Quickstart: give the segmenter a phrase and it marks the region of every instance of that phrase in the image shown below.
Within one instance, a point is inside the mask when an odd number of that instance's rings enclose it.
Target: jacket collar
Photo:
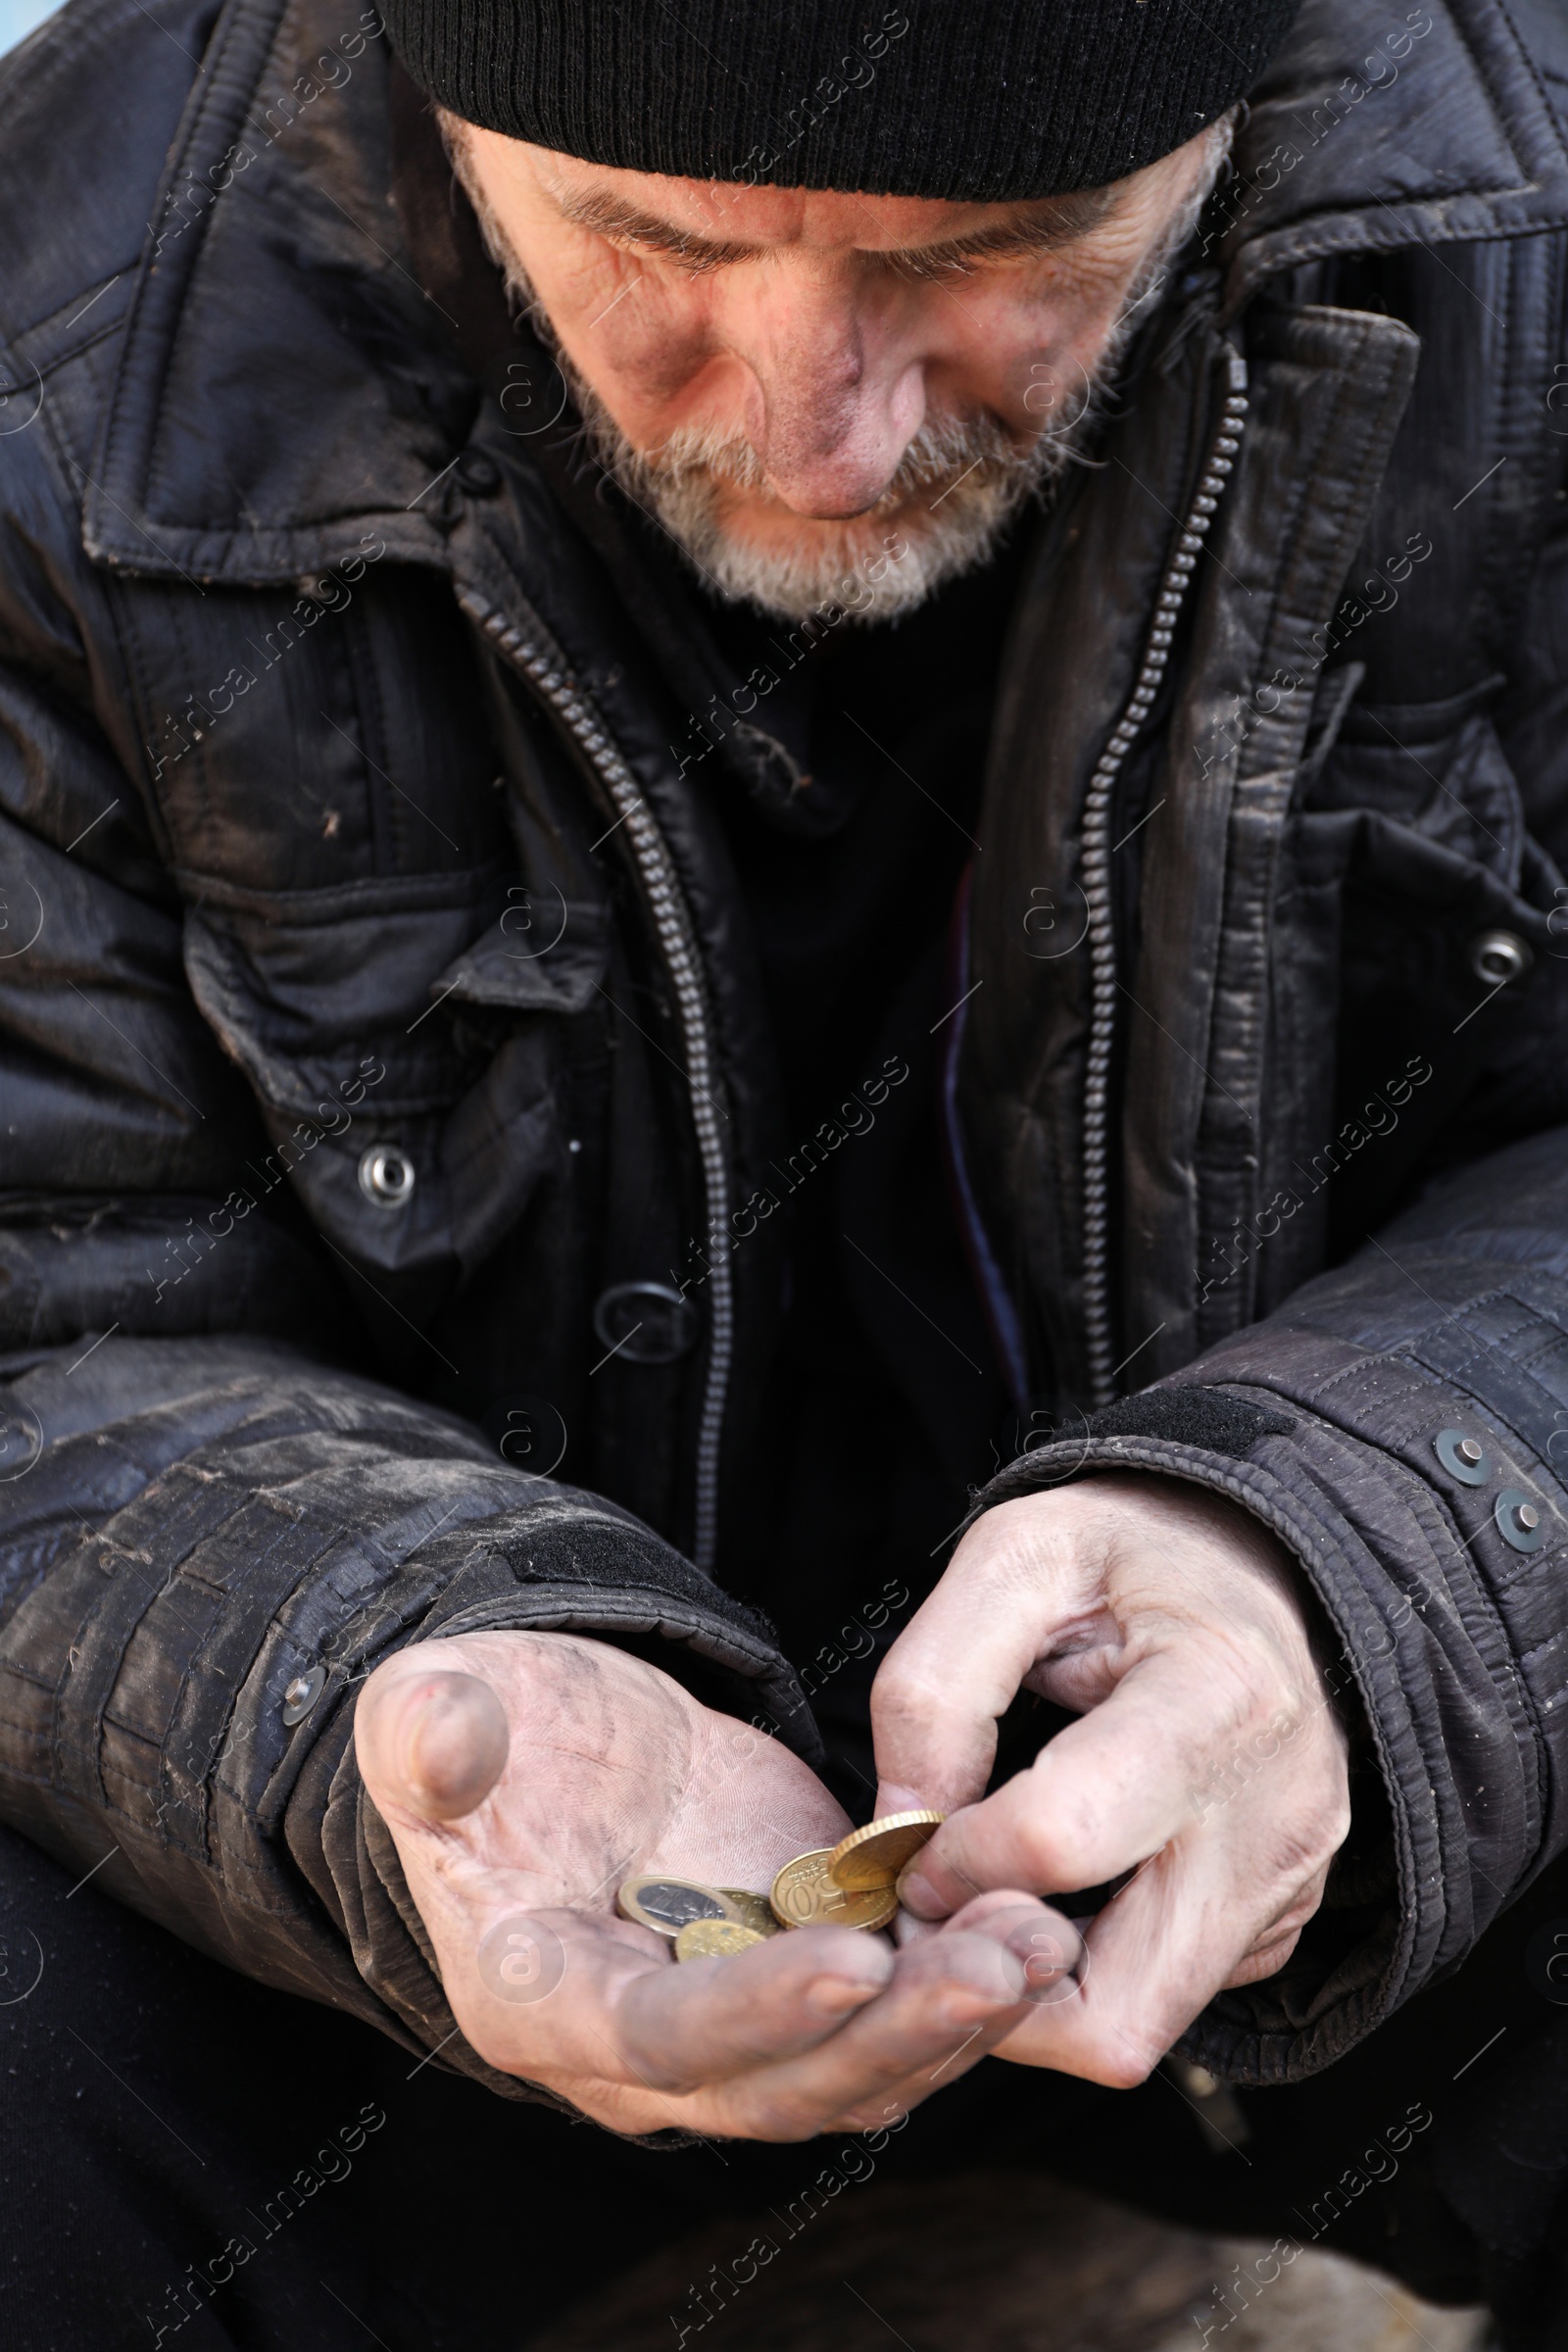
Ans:
[[[135,571],[236,584],[272,584],[325,571],[376,535],[392,559],[447,566],[444,481],[468,433],[479,395],[438,308],[416,279],[390,194],[389,47],[377,11],[356,0],[226,0],[170,155],[128,316],[83,522],[89,556]]]
[[[126,324],[83,524],[89,555],[127,570],[235,584],[270,584],[323,571],[378,537],[393,559],[448,567],[447,475],[472,425],[479,396],[433,293],[420,286],[390,196],[389,50],[375,10],[349,0],[227,0],[172,149]],[[1209,234],[1224,265],[1233,311],[1267,277],[1304,262],[1417,243],[1491,238],[1559,226],[1568,220],[1568,150],[1501,0],[1428,0],[1369,36],[1362,0],[1306,0],[1294,35],[1257,91]]]
[[[1361,0],[1305,0],[1290,41],[1254,91],[1234,158],[1235,175],[1215,200],[1209,229],[1228,268],[1227,305],[1234,312],[1264,278],[1297,265],[1347,253],[1386,251],[1408,245],[1485,240],[1560,227],[1568,219],[1568,148],[1504,0],[1436,0],[1406,9],[1367,12]]]

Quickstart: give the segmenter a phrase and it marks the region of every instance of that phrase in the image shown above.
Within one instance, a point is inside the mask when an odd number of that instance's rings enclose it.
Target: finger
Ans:
[[[1006,2035],[1022,2011],[1023,1967],[1004,1946],[986,1936],[956,1934],[929,1938],[902,1953],[888,1989],[805,2057],[738,2077],[717,2094],[724,2129],[749,2136],[787,2141],[808,2137],[848,2113],[876,2113],[897,2090],[913,2104],[934,2094]]]
[[[1066,1996],[1066,1989],[1087,1964],[1087,1943],[1082,1928],[1061,1912],[1015,1890],[996,1890],[977,1897],[937,1933],[969,1933],[986,1935],[1002,1944],[1019,1961],[1024,1973],[1025,1996],[1033,2005]]]
[[[356,1752],[372,1797],[429,1821],[451,1822],[474,1811],[501,1778],[509,1754],[510,1735],[506,1711],[491,1686],[476,1676],[417,1664],[380,1682],[372,1676],[356,1712]]]
[[[1211,1774],[1215,1725],[1201,1678],[1171,1652],[1155,1652],[1128,1671],[1104,1703],[1055,1736],[1032,1765],[991,1797],[954,1813],[911,1862],[900,1882],[900,1898],[916,1917],[948,1917],[987,1888],[1013,1887],[1040,1894],[1068,1892],[1103,1884],[1147,1859],[1198,1819],[1194,1793]]]
[[[1032,1898],[1002,1890],[978,1898],[956,1921],[925,1931],[932,1936],[982,1935],[1001,1944],[1021,1965],[1023,1999],[1032,2006],[1073,1996],[1079,1972],[1088,1964],[1084,1937],[1075,1924]],[[887,2122],[890,2112],[905,2112],[964,2072],[1015,2031],[1004,2021],[953,2054],[951,2062],[926,2068],[834,2120],[834,2130],[869,2130]]]
[[[776,2062],[816,2047],[855,2012],[883,1992],[894,1973],[895,1954],[881,1937],[841,1928],[824,1927],[792,1932],[731,1959],[691,1962],[638,1976],[627,1983],[615,2014],[625,2061],[641,2080],[662,2088],[687,2089]]]
[[[878,1812],[927,1806],[951,1812],[982,1794],[995,1759],[998,1722],[1035,1663],[1060,1630],[1092,1608],[1102,1579],[1098,1547],[1052,1549],[1037,1527],[1025,1559],[1021,1526],[1016,1558],[1005,1547],[1011,1528],[1005,1504],[990,1514],[986,1548],[966,1560],[962,1546],[937,1588],[888,1653],[872,1685],[871,1711],[879,1778]]]
[[[1278,1972],[1293,1954],[1302,1930],[1321,1905],[1330,1867],[1325,1863],[1263,1930],[1224,1983],[1226,1990],[1256,1983]]]
[[[1293,1954],[1299,1940],[1300,1929],[1295,1928],[1275,1937],[1268,1938],[1241,1961],[1226,1980],[1222,1990],[1238,1989],[1265,1980],[1279,1972]]]
[[[617,2129],[638,2132],[668,2128],[730,2129],[715,2107],[727,2077],[815,2045],[832,2034],[857,2005],[874,2000],[893,1969],[893,1954],[875,1938],[830,1929],[803,1931],[732,1959],[674,1964],[662,1940],[628,1923],[566,1910],[494,1912],[494,1900],[481,1935],[448,1938],[446,1987],[457,2020],[478,2055],[502,2072],[548,2082],[580,2108]]]
[[[1278,1906],[1278,1896],[1246,1897],[1223,1851],[1211,1841],[1196,1840],[1184,1851],[1169,1847],[1149,1862],[1088,1926],[1084,1957],[1064,1997],[1035,2005],[1002,2047],[1002,2056],[1080,2076],[1113,2087],[1132,2087],[1143,2082],[1237,1969]]]
[[[992,1938],[955,1933],[899,1959],[892,1983],[841,2022],[800,1996],[824,1990],[822,1977],[838,1974],[863,1989],[864,1947],[888,1948],[846,1930],[801,1930],[729,1962],[676,1966],[653,1948],[653,1938],[625,1923],[562,1910],[493,1916],[482,1937],[448,1937],[446,1986],[457,2022],[479,2056],[502,2072],[541,2080],[598,2120],[629,2132],[678,2128],[773,2140],[807,2139],[851,2108],[873,2113],[906,2080],[908,2104],[931,2095],[1004,2038],[1019,2014],[1020,1963]],[[785,2002],[752,2024],[751,2038],[765,2060],[719,2079],[705,2079],[708,2067],[738,2055],[747,2029],[736,2022],[746,1971],[753,1975],[752,2007],[757,2011],[756,1980],[772,1954],[796,1967],[802,1955],[779,1947],[814,1945],[818,1977],[799,1981],[793,2018]],[[726,1970],[736,1997],[719,2025],[717,2054],[703,2045],[699,2009],[722,1987]],[[659,2038],[666,2016],[686,2039],[678,2071]],[[786,2046],[792,2034],[811,2039],[816,2046],[766,2064],[766,2051]]]
[[[568,1909],[530,1909],[505,1886],[512,1875],[522,1892],[523,1875],[475,1870],[457,1856],[443,1876],[473,1903],[470,1924],[446,1937],[444,1981],[455,2011],[489,2061],[510,2072],[531,2072],[540,2044],[548,2043],[552,2070],[676,2096],[812,2048],[883,1990],[894,1972],[894,1952],[881,1938],[831,1927],[795,1932],[732,1958],[676,1964],[665,1940],[628,1922]]]

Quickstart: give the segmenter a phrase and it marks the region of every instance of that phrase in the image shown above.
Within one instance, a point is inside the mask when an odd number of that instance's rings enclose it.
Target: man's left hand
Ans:
[[[933,1805],[951,1816],[906,1876],[903,1896],[914,1918],[949,1928],[1005,1929],[1000,1912],[1017,1909],[1021,1939],[1078,1949],[1073,1929],[1035,1903],[1133,1875],[1089,1926],[1074,1981],[1058,1980],[996,2054],[1125,2087],[1142,2082],[1219,1988],[1250,1984],[1280,1969],[1320,1901],[1330,1862],[1350,1826],[1346,1740],[1312,1651],[1296,1565],[1270,1533],[1241,1508],[1175,1480],[1129,1474],[1098,1477],[988,1509],[964,1538],[942,1581],[884,1661],[871,1697],[882,1813]],[[986,1799],[1000,1717],[1023,1688],[1081,1715],[1045,1746],[1034,1764]]]

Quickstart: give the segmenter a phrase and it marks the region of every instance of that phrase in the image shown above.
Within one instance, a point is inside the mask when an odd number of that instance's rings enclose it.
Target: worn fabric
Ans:
[[[759,965],[718,804],[740,792],[788,807],[802,771],[692,592],[681,609],[611,546],[612,495],[546,454],[566,394],[529,343],[471,364],[416,274],[392,191],[387,54],[379,21],[319,0],[185,6],[157,27],[122,0],[73,0],[0,74],[8,381],[0,580],[6,1317],[9,1392],[0,1796],[8,1820],[103,1885],[209,1952],[432,2050],[452,2025],[384,1836],[367,1816],[349,1738],[357,1682],[393,1645],[466,1625],[570,1625],[634,1642],[816,1754],[800,1690],[763,1623],[745,1540],[789,1221],[768,1167],[790,1145]],[[1215,2004],[1192,2043],[1237,2079],[1285,2082],[1326,2065],[1451,1969],[1563,1846],[1563,1416],[1568,1345],[1564,855],[1564,25],[1557,7],[1469,0],[1408,12],[1375,39],[1345,0],[1311,0],[1255,93],[1240,158],[1100,432],[1031,547],[1012,615],[941,1072],[952,1178],[994,1343],[1037,1447],[998,1491],[1110,1460],[1215,1486],[1282,1532],[1315,1590],[1360,1751],[1353,1844],[1289,1976]],[[1231,1398],[1208,1414],[1094,1432],[1114,1395],[1158,1380]],[[1457,1479],[1436,1441],[1455,1427],[1483,1445],[1484,1482]],[[309,1714],[285,1726],[283,1691],[316,1665],[327,1672]],[[65,152],[91,151],[93,177],[60,184]]]

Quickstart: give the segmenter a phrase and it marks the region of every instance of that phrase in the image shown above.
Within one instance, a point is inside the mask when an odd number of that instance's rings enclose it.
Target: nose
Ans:
[[[844,519],[864,512],[881,496],[925,416],[923,369],[918,360],[902,359],[879,338],[876,321],[858,313],[852,289],[794,289],[755,322],[744,353],[755,387],[748,429],[770,490],[790,510],[814,519]]]

